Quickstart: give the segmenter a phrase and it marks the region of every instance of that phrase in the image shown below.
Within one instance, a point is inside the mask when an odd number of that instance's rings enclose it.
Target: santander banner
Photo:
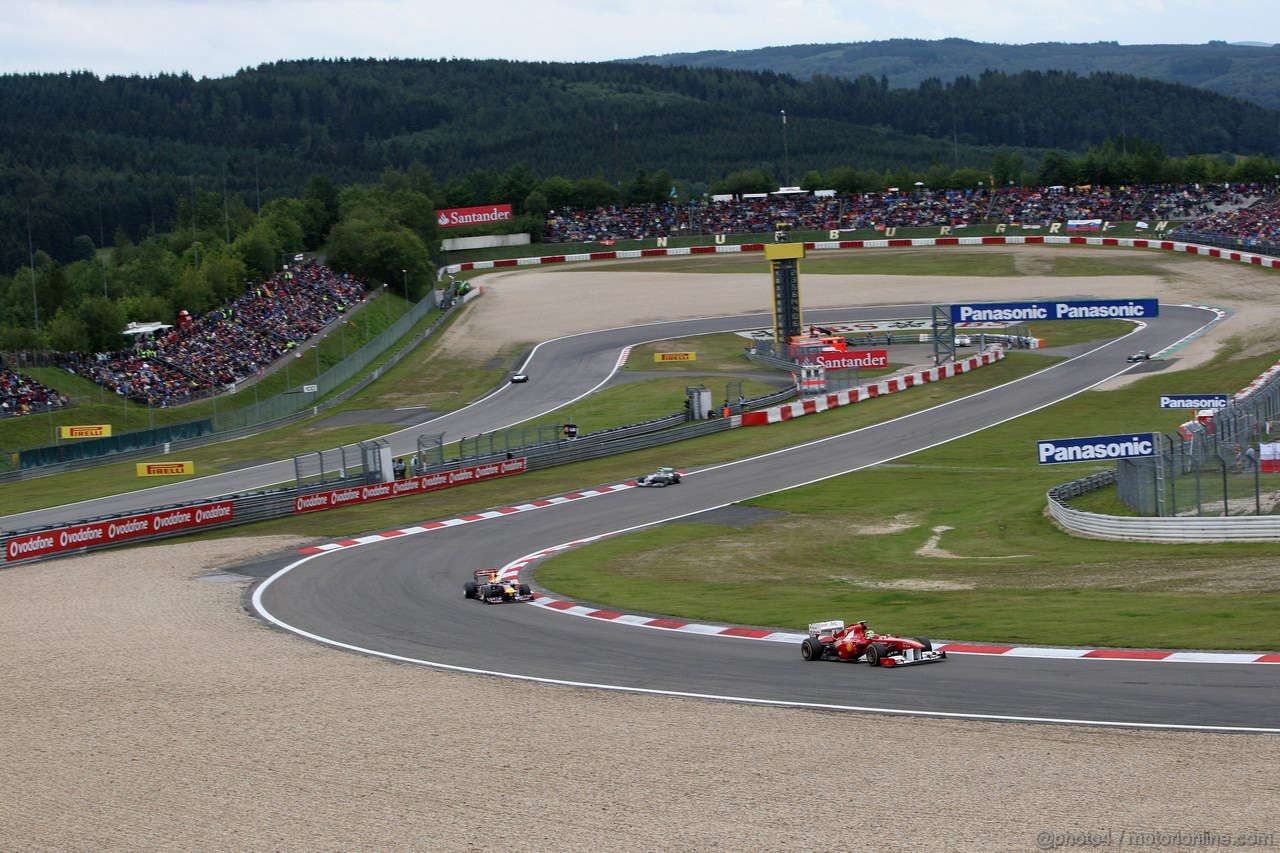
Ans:
[[[504,221],[512,219],[512,208],[510,204],[436,210],[437,221],[439,228],[450,228],[486,224]]]
[[[523,473],[526,469],[526,458],[522,458],[466,467],[389,482],[309,494],[295,498],[294,514],[319,511],[412,494],[418,494],[456,485]]]
[[[810,362],[822,364],[828,372],[855,368],[874,369],[881,369],[889,367],[889,357],[888,350],[866,350],[864,351],[830,352],[821,352],[813,354],[810,358]]]
[[[6,543],[5,554],[7,561],[21,560],[143,537],[151,537],[172,531],[196,529],[230,521],[234,516],[234,503],[230,501],[219,501],[64,527],[14,537]]]

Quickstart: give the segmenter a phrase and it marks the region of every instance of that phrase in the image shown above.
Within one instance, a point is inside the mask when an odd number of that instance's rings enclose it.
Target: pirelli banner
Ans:
[[[193,461],[185,461],[181,462],[141,463],[136,463],[136,477],[155,477],[191,475],[195,473],[195,466]]]
[[[59,427],[59,435],[61,439],[79,439],[112,437],[112,427],[109,423],[100,425],[83,425],[63,426]]]
[[[234,501],[217,501],[94,522],[83,523],[54,529],[15,536],[5,543],[5,562],[11,562],[124,543],[129,540],[150,538],[171,533],[186,532],[228,523],[234,521]]]
[[[471,466],[383,483],[319,492],[295,497],[294,514],[327,510],[413,494],[418,494],[458,485],[524,473],[527,467],[525,457],[493,463]]]
[[[659,352],[654,354],[654,362],[659,363],[684,362],[691,362],[696,360],[696,352]]]

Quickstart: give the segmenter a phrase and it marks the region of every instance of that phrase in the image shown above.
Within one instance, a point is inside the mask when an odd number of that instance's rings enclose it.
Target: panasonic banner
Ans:
[[[1153,457],[1156,453],[1156,433],[1142,433],[1080,438],[1068,438],[1037,441],[1038,461],[1040,465],[1088,461],[1101,461],[1130,458]]]
[[[1223,408],[1227,406],[1229,399],[1228,395],[1208,394],[1185,394],[1181,395],[1161,395],[1159,399],[1160,409],[1196,409]]]
[[[969,323],[1024,323],[1063,320],[1098,319],[1146,319],[1158,316],[1158,302],[1154,299],[1135,299],[1130,300],[1070,301],[1045,301],[1029,303],[994,303],[954,304],[949,307],[952,324]]]

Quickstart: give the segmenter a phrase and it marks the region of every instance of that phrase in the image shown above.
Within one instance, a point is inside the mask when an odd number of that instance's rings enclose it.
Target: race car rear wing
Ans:
[[[840,620],[833,620],[822,622],[809,624],[809,634],[812,636],[817,636],[824,633],[834,633],[845,628],[844,622]]]

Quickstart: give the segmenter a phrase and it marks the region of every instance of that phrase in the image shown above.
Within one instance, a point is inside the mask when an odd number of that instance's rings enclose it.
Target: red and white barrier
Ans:
[[[743,413],[740,417],[741,426],[758,426],[781,422],[805,415],[812,414],[905,390],[909,388],[951,377],[1003,359],[1006,355],[1002,349],[995,350],[937,367],[886,379],[879,382],[825,395],[820,395],[759,411]]]
[[[1233,395],[1235,401],[1245,400],[1273,379],[1280,371],[1280,361],[1262,373],[1242,389]],[[1178,427],[1178,434],[1185,440],[1191,440],[1194,434],[1191,427],[1200,422],[1198,418],[1184,423]],[[1220,309],[1208,308],[1217,312],[1220,320],[1226,313]]]
[[[947,237],[805,242],[806,251],[891,248],[912,248],[961,245],[1080,245],[1108,247],[1146,248],[1200,255],[1280,270],[1280,258],[1168,240],[1128,238],[1042,235],[1027,236]],[[766,244],[762,243],[683,247],[662,247],[646,249],[594,252],[469,262],[449,265],[440,270],[439,275],[478,270],[606,260],[620,260],[650,257],[676,257],[705,254],[763,252]]]

